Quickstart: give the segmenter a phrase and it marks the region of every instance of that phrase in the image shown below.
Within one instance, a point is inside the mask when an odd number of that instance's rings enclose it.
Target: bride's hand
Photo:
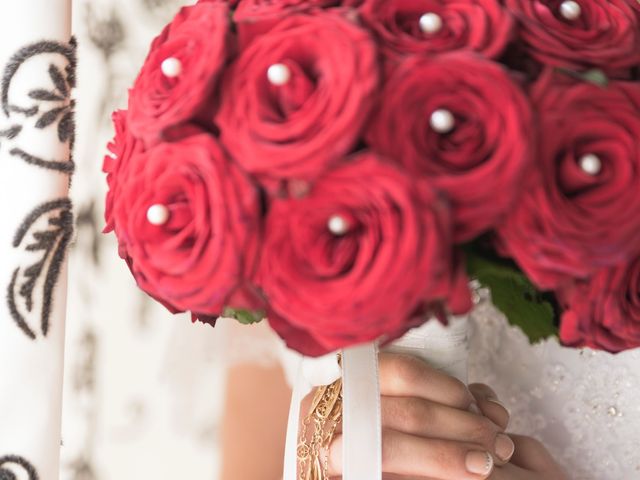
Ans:
[[[496,465],[503,465],[509,461],[514,452],[514,445],[510,438],[503,433],[508,421],[508,412],[498,404],[493,404],[489,408],[493,421],[481,414],[476,401],[468,388],[460,381],[430,367],[422,361],[412,356],[382,353],[380,357],[380,381],[382,397],[382,461],[386,479],[412,479],[418,477],[424,480],[435,478],[442,480],[479,480],[488,478]],[[337,476],[341,474],[341,437],[338,433],[331,445],[329,455],[330,475]]]
[[[509,463],[495,468],[488,480],[568,480],[567,476],[542,444],[538,441],[529,437],[511,434],[510,437],[515,445],[515,451]],[[488,386],[481,384],[473,384],[468,386],[483,414],[497,422],[503,422],[506,409],[499,404],[495,392]]]
[[[568,480],[567,476],[542,444],[536,440],[530,437],[515,435],[510,435],[516,446],[516,451],[510,463],[496,468],[488,480]]]

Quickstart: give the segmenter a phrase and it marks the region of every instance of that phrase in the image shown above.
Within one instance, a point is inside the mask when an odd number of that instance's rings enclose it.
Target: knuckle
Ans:
[[[456,378],[452,377],[451,379],[452,383],[452,394],[455,398],[456,403],[465,408],[469,407],[473,400],[473,398],[468,388],[463,382]]]
[[[412,385],[417,381],[421,380],[424,376],[425,369],[422,361],[414,357],[403,355],[395,355],[389,359],[389,368],[392,373],[392,377],[402,386]]]
[[[402,356],[398,358],[398,366],[400,374],[408,381],[415,381],[419,379],[424,376],[425,372],[425,367],[424,363],[420,360],[414,357],[408,356]]]
[[[492,421],[485,417],[478,417],[474,418],[470,430],[469,434],[472,440],[488,447],[492,447],[499,429]]]
[[[413,431],[425,429],[423,428],[433,422],[434,418],[433,409],[428,403],[416,398],[412,398],[407,400],[404,410],[405,420],[408,427]]]

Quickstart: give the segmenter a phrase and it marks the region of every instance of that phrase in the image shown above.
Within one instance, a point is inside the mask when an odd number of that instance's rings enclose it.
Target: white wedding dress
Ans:
[[[542,441],[575,480],[640,480],[640,348],[616,355],[585,349],[571,349],[560,346],[556,338],[532,346],[521,330],[508,324],[504,317],[485,297],[470,315],[470,341],[469,378],[471,382],[482,382],[491,385],[511,412],[510,431],[532,436]]]

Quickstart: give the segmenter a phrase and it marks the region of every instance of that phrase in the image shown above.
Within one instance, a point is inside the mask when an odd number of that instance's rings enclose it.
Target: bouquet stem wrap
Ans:
[[[379,351],[376,344],[372,343],[346,349],[343,353],[342,367],[344,404],[343,411],[343,480],[382,480],[381,458],[381,419],[377,356]],[[446,328],[436,321],[432,321],[408,333],[385,350],[397,353],[409,354],[423,359],[431,365],[467,383],[468,335],[468,317],[454,317]],[[297,480],[297,459],[296,454],[299,426],[300,402],[321,377],[325,383],[330,378],[326,375],[310,374],[303,361],[294,387],[289,422],[285,459],[284,480]]]
[[[70,153],[72,147],[74,126],[71,92],[75,84],[75,49],[71,37],[71,0],[21,0],[0,3],[0,73],[1,77],[0,118],[0,478],[8,478],[53,480],[58,478],[61,438],[61,409],[66,299],[66,252],[73,235],[73,220],[68,192],[73,166]]]

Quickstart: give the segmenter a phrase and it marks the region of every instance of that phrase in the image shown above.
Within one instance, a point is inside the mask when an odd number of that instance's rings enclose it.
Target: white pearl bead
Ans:
[[[581,7],[579,3],[573,0],[567,0],[562,2],[560,6],[560,14],[567,20],[572,21],[578,19],[581,15],[582,11]]]
[[[155,204],[150,207],[147,211],[147,220],[153,225],[157,226],[161,226],[167,223],[169,219],[170,213],[168,208],[164,205],[159,204]]]
[[[432,129],[438,133],[445,134],[451,132],[455,126],[455,118],[453,114],[448,110],[444,109],[439,109],[434,111],[431,115],[430,120],[430,125]]]
[[[178,76],[182,73],[182,64],[180,60],[173,57],[171,57],[164,60],[161,65],[161,69],[164,75],[171,78],[174,78]]]
[[[442,29],[443,23],[442,18],[438,14],[431,12],[423,14],[420,18],[419,23],[421,29],[423,33],[428,34],[434,34],[438,32]]]
[[[285,64],[277,63],[279,64],[274,64],[269,67],[267,72],[267,76],[270,83],[275,86],[282,86],[287,84],[290,80],[291,76],[291,72],[289,68]]]
[[[594,154],[590,153],[582,156],[579,160],[579,164],[582,171],[588,174],[593,176],[597,175],[601,172],[602,168],[602,163],[600,158]]]
[[[327,225],[330,232],[337,236],[341,236],[346,234],[349,229],[349,225],[347,221],[341,215],[335,215],[329,218],[328,225]]]

